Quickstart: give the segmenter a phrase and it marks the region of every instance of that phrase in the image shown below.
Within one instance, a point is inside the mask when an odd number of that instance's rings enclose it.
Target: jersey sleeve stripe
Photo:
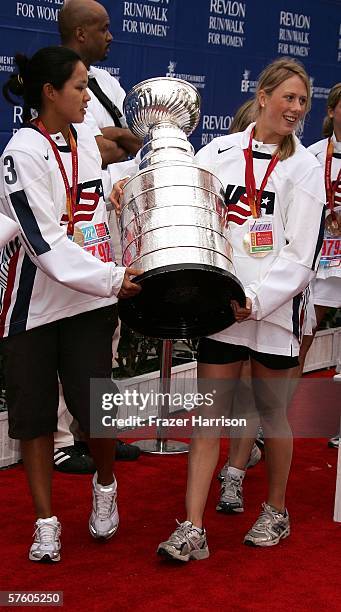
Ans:
[[[4,296],[3,301],[3,307],[0,316],[0,337],[4,337],[4,332],[6,321],[7,314],[10,307],[12,293],[16,276],[16,270],[18,261],[19,253],[19,248],[11,259],[9,265],[7,281],[7,285]]]
[[[293,333],[299,341],[300,337],[300,319],[299,315],[300,309],[301,294],[294,296],[293,300],[292,301],[292,317],[293,329]]]
[[[315,270],[316,262],[322,248],[323,240],[324,236],[325,222],[325,207],[323,207],[320,224],[319,234],[318,237],[314,256],[311,270]]]
[[[16,300],[11,315],[10,322],[9,335],[22,332],[26,330],[30,303],[37,269],[36,267],[26,253],[22,264]]]
[[[20,224],[27,239],[36,255],[38,256],[51,250],[50,245],[44,240],[37,222],[29,203],[24,189],[10,194],[10,199]]]

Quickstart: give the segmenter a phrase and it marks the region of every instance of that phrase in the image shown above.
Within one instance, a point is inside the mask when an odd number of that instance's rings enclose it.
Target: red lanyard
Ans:
[[[273,156],[269,164],[259,190],[257,192],[255,179],[254,177],[252,144],[255,128],[253,128],[250,135],[249,145],[247,149],[244,149],[244,154],[246,163],[245,170],[245,176],[246,190],[248,201],[253,218],[259,218],[261,215],[261,201],[263,192],[270,176],[276,165],[279,160],[278,154]]]
[[[333,221],[336,218],[334,210],[335,202],[335,195],[338,189],[339,184],[341,179],[341,167],[336,180],[333,186],[331,178],[332,160],[334,150],[334,146],[333,141],[329,137],[327,150],[326,154],[325,171],[325,187],[328,207],[330,210]]]
[[[66,194],[66,204],[68,217],[67,236],[73,236],[74,232],[74,214],[76,206],[77,198],[78,174],[78,154],[76,141],[70,129],[69,131],[69,135],[72,163],[72,186],[70,187],[66,171],[59,152],[57,146],[46,129],[43,123],[39,118],[32,121],[38,128],[40,132],[44,135],[49,142],[52,148],[64,182]]]

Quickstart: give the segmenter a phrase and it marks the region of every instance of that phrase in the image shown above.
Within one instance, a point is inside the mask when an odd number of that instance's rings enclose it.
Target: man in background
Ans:
[[[135,166],[135,161],[127,162],[129,157],[134,157],[140,148],[141,143],[128,128],[123,113],[123,103],[125,92],[117,80],[104,69],[93,66],[94,63],[104,61],[108,56],[113,37],[110,31],[110,21],[106,9],[96,0],[66,0],[59,13],[58,24],[62,45],[72,49],[79,55],[87,68],[89,80],[88,89],[91,99],[88,103],[85,122],[92,130],[97,142],[102,158],[104,196],[107,203],[114,182],[129,172],[129,165]],[[61,387],[60,388],[58,431],[55,435],[54,467],[59,471],[77,473],[88,473],[96,470],[86,444],[79,439],[76,443],[70,427],[77,437],[81,437],[65,404]],[[116,215],[114,211],[109,211],[109,225],[113,243],[116,263],[121,263],[121,250]],[[116,446],[116,459],[134,460],[141,454],[138,448],[118,440]],[[119,339],[119,325],[113,339],[113,357],[116,355]]]

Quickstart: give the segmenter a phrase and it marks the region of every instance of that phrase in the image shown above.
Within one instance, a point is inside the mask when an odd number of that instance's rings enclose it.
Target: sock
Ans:
[[[52,517],[44,518],[39,518],[36,520],[41,522],[41,521],[49,523],[57,521],[57,517],[55,516],[50,516]]]
[[[282,510],[281,511],[276,508],[270,504],[267,504],[272,511],[278,514],[282,514],[283,516],[286,515],[286,509]]]
[[[97,472],[96,475],[95,486],[104,492],[106,491],[111,492],[112,490],[116,490],[117,486],[117,484],[115,476],[113,476],[113,481],[111,484],[107,485],[103,485],[100,483],[98,481]]]
[[[241,478],[239,479],[243,479],[245,475],[245,470],[243,470],[236,468],[232,466],[229,466],[227,471],[231,476]]]

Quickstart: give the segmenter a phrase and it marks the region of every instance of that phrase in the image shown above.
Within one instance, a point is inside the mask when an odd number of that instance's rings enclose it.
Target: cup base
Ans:
[[[213,266],[198,264],[173,264],[149,271],[135,278],[133,282],[139,282],[143,290],[134,298],[119,301],[119,315],[122,321],[135,331],[146,336],[163,339],[186,339],[200,337],[212,334],[232,325],[235,321],[230,304],[231,299],[237,300],[241,305],[245,305],[245,295],[241,284],[235,276],[229,272]]]

